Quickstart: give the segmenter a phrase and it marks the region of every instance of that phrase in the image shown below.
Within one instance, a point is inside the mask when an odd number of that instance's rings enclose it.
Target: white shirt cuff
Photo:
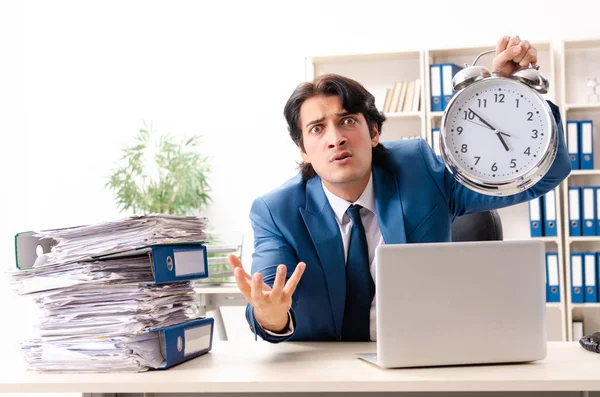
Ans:
[[[273,332],[268,330],[264,329],[265,332],[273,336],[284,337],[282,336],[287,336],[291,335],[294,331],[294,326],[290,312],[288,312],[288,319],[289,317],[288,323],[289,325],[287,329],[285,329],[280,333]]]

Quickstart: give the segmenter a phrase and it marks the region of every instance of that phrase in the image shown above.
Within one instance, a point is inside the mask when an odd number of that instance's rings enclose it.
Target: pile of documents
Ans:
[[[195,293],[190,280],[195,277],[206,277],[206,218],[149,215],[141,217],[131,217],[119,221],[32,233],[26,237],[47,241],[51,239],[54,243],[50,251],[38,256],[30,267],[20,263],[20,270],[11,274],[12,283],[17,292],[32,299],[40,316],[35,323],[35,336],[22,341],[22,348],[26,359],[32,369],[43,372],[136,372],[152,369],[165,368],[207,352],[212,346],[212,319],[197,316]],[[172,275],[157,261],[165,251]],[[177,339],[172,352],[167,349],[171,336]],[[194,267],[203,270],[196,273],[189,271]]]
[[[207,238],[207,218],[203,217],[188,216],[154,215],[137,216],[110,222],[37,232],[36,236],[42,239],[49,238],[57,241],[51,252],[40,257],[45,263],[35,263],[34,267],[85,260],[151,245],[193,242],[205,242]]]

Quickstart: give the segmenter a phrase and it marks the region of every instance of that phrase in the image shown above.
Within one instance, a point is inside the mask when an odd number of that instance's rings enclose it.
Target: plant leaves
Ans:
[[[200,140],[200,136],[193,136],[180,142],[175,141],[173,137],[166,135],[157,136],[158,145],[153,159],[154,163],[151,168],[146,162],[152,139],[156,134],[150,123],[149,128],[139,130],[136,138],[137,144],[123,149],[121,158],[118,166],[109,177],[105,187],[112,190],[121,211],[131,210],[135,213],[164,213],[182,215],[196,214],[212,202],[209,193],[211,189],[207,181],[207,175],[211,170],[208,158],[200,153],[198,147]],[[153,179],[147,174],[146,170],[154,168],[158,169],[158,179]]]

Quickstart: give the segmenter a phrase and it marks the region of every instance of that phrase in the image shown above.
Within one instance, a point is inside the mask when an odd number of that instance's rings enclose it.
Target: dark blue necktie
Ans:
[[[351,233],[346,264],[346,294],[344,316],[342,331],[342,341],[370,341],[370,309],[375,291],[375,286],[370,273],[370,267],[367,243],[365,232],[359,213],[362,207],[358,205],[353,205],[348,208],[347,212],[352,222]]]

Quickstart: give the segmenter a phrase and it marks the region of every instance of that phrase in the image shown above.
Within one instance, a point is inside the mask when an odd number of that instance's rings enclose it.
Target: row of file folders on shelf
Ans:
[[[431,105],[431,111],[444,111],[454,94],[452,83],[452,80],[455,74],[463,68],[459,66],[451,63],[436,63],[430,65],[430,83]]]
[[[569,206],[569,232],[570,236],[596,236],[600,235],[600,186],[571,186],[568,188]]]
[[[600,252],[573,252],[570,259],[571,265],[571,303],[595,303],[599,302],[598,287],[599,281]]]
[[[600,301],[598,291],[600,268],[600,252],[573,252],[571,255],[571,299],[572,303],[597,303]],[[550,303],[560,302],[560,281],[559,276],[558,253],[554,252],[546,252],[546,301]]]
[[[556,193],[554,189],[542,196],[529,201],[530,233],[531,237],[557,237],[557,222],[556,199]]]
[[[572,169],[590,170],[594,168],[594,153],[593,124],[592,120],[567,120],[567,146],[571,163]]]

